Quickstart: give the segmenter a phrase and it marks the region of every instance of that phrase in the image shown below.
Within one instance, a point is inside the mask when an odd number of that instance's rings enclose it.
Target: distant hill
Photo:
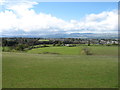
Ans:
[[[25,37],[34,38],[32,37],[36,38],[34,37],[39,38],[89,38],[93,39],[98,38],[107,38],[105,39],[114,38],[118,38],[118,34],[108,33],[98,33],[100,34],[96,33],[77,33],[65,34],[61,34],[57,33],[59,34],[54,34],[40,35],[35,34],[31,35],[21,35],[23,34],[19,35],[4,35],[0,36],[1,37]]]

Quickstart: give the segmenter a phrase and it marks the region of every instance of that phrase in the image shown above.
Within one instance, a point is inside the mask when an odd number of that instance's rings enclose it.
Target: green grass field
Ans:
[[[48,47],[33,49],[28,51],[28,53],[32,53],[41,54],[45,52],[51,52],[52,53],[53,52],[64,55],[81,55],[82,49],[85,48],[90,48],[91,52],[95,55],[102,55],[117,56],[118,54],[118,50],[117,46],[85,46],[71,47],[67,47],[63,46],[65,47]]]
[[[94,55],[81,55],[80,53],[83,47],[85,46],[81,47],[49,47],[33,49],[29,51],[23,53],[11,52],[3,52],[3,88],[111,88],[118,87],[118,66],[117,47],[113,46],[94,46],[88,47],[92,50],[93,54]],[[39,54],[37,53],[42,53],[45,52],[55,52],[60,54]]]

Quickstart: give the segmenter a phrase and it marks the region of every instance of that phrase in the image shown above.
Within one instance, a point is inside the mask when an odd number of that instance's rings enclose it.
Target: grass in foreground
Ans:
[[[113,55],[109,51],[108,56],[102,56],[101,54],[96,56],[73,55],[48,55],[38,54],[18,53],[3,53],[3,88],[109,88],[118,87],[117,83],[118,81],[117,74],[118,76],[117,63],[117,57]]]

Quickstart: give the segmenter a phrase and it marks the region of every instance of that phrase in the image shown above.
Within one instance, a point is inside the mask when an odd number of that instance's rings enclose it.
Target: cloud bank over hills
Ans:
[[[63,34],[80,33],[116,33],[117,35],[118,29],[118,14],[117,10],[108,11],[104,11],[100,13],[96,14],[92,13],[85,16],[83,19],[79,20],[73,20],[71,17],[71,20],[67,21],[64,20],[53,15],[44,13],[36,13],[34,9],[35,5],[40,4],[40,3],[32,1],[24,0],[20,0],[22,1],[12,2],[12,3],[8,1],[1,3],[3,7],[1,8],[4,10],[0,11],[0,33],[2,33],[4,35],[8,35],[10,34],[14,36],[15,35],[27,35],[31,34],[36,35],[59,34]]]

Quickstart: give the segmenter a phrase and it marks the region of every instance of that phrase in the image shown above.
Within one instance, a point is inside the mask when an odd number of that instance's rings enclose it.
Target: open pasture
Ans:
[[[102,47],[98,46],[94,47],[90,46],[91,50],[96,54],[90,55],[80,55],[79,52],[81,50],[80,47],[51,47],[39,48],[31,50],[25,53],[9,52],[3,52],[3,88],[111,88],[118,87],[118,64],[117,51],[117,47]],[[52,52],[61,53],[59,54],[36,54],[42,52]]]
[[[51,47],[53,46],[49,47],[46,47],[33,49],[28,51],[28,53],[31,53],[42,54],[46,52],[56,53],[64,55],[79,55],[83,54],[81,53],[84,48],[89,48],[90,50],[93,54],[94,55],[102,55],[117,56],[118,54],[118,47],[116,46],[84,46],[70,47],[63,46],[55,47]]]

